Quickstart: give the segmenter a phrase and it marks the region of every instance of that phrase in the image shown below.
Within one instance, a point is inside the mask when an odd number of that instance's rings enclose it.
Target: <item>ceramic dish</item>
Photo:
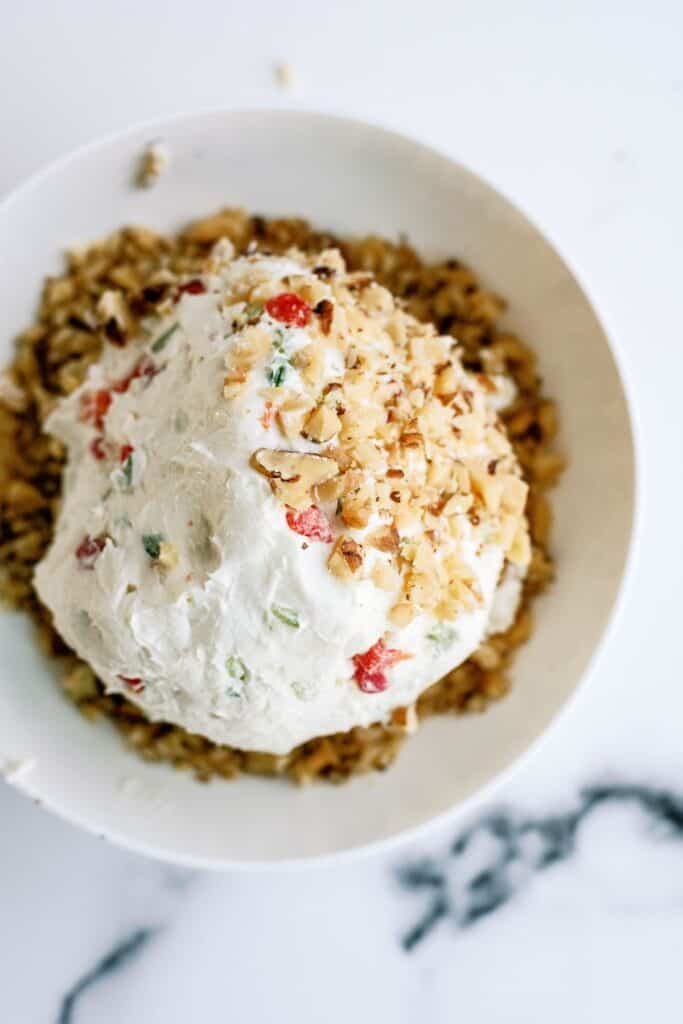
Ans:
[[[146,126],[79,151],[33,178],[0,206],[0,256],[6,271],[0,284],[4,324],[1,362],[9,361],[11,336],[30,320],[42,277],[56,270],[65,245],[96,238],[127,222],[168,231],[215,208],[231,204],[268,214],[299,215],[342,234],[374,233],[391,238],[404,231],[424,257],[460,256],[511,303],[508,326],[527,339],[538,353],[541,371],[562,413],[562,447],[569,455],[569,466],[552,498],[556,519],[553,548],[559,579],[535,607],[535,633],[516,661],[512,693],[482,716],[429,719],[387,774],[359,777],[340,787],[314,786],[302,790],[285,783],[251,777],[203,786],[187,775],[134,758],[107,723],[93,725],[79,716],[54,683],[54,672],[38,653],[28,620],[12,612],[0,615],[0,764],[18,788],[72,822],[130,848],[178,862],[211,867],[306,860],[384,844],[482,798],[549,728],[587,673],[612,615],[628,559],[636,495],[634,448],[627,401],[611,347],[587,297],[566,265],[536,228],[502,196],[460,165],[408,139],[361,123],[313,114],[262,111],[211,113]],[[172,161],[151,191],[131,188],[131,172],[144,145],[154,138],[164,138]]]

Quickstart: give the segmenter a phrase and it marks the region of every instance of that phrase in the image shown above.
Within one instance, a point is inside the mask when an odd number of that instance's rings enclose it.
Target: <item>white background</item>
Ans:
[[[507,193],[550,235],[588,286],[631,373],[644,457],[644,522],[634,588],[593,685],[501,798],[520,812],[563,811],[583,784],[608,777],[678,788],[683,768],[681,671],[682,347],[680,308],[683,223],[683,5],[675,3],[420,0],[412,3],[252,2],[4,1],[0,34],[0,191],[5,192],[46,162],[88,140],[150,118],[207,108],[284,105],[351,114],[401,130],[449,152]],[[0,791],[0,1020],[15,1024],[56,1021],[61,997],[111,946],[142,924],[164,928],[138,959],[85,994],[73,1013],[76,1024],[183,1024],[208,1021],[414,1020],[496,1022],[639,1020],[648,1012],[660,1022],[680,1020],[678,977],[683,917],[683,854],[674,841],[651,835],[634,808],[608,809],[583,829],[571,860],[532,879],[510,904],[467,932],[446,921],[408,958],[399,947],[400,933],[414,921],[421,897],[401,894],[391,873],[403,855],[301,875],[187,876],[102,845],[61,824],[5,788]],[[585,513],[609,524],[609,495],[586,495]],[[292,65],[298,85],[285,92],[272,76],[278,60]],[[452,831],[434,835],[428,849],[444,847]]]

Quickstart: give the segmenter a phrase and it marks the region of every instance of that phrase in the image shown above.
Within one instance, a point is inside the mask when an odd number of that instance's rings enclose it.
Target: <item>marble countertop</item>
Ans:
[[[0,124],[4,141],[0,193],[8,190],[40,165],[84,141],[150,117],[217,106],[295,106],[347,113],[398,128],[448,151],[508,193],[555,240],[589,287],[632,371],[645,467],[644,528],[632,592],[593,682],[541,749],[480,814],[385,855],[304,871],[208,874],[163,866],[107,845],[51,817],[4,785],[0,789],[0,1020],[13,1024],[184,1024],[207,1021],[427,1021],[446,1024],[461,1017],[486,1024],[656,1019],[659,1024],[680,1020],[679,964],[683,927],[683,697],[678,650],[683,533],[680,529],[683,343],[680,323],[683,151],[682,7],[673,1],[574,3],[437,0],[335,5],[264,2],[244,8],[214,0],[85,3],[25,1],[4,12],[0,69]],[[291,65],[297,81],[289,91],[277,84],[273,67],[281,60]],[[585,514],[599,514],[604,496],[590,495]]]

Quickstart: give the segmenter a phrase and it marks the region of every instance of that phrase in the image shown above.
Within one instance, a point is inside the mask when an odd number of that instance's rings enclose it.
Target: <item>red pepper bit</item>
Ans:
[[[314,504],[308,508],[300,511],[288,507],[286,513],[286,520],[289,527],[295,532],[312,540],[316,540],[326,543],[331,543],[334,538],[329,521],[325,513]]]
[[[105,445],[105,436],[99,435],[92,440],[90,444],[90,451],[94,458],[99,461],[104,461],[107,457],[107,451]]]
[[[173,301],[177,303],[184,294],[196,295],[205,293],[207,289],[203,282],[199,279],[191,279],[191,280],[179,286]]]
[[[118,677],[121,681],[135,693],[140,693],[144,691],[145,687],[144,681],[139,677],[129,677],[119,674]]]
[[[86,392],[81,395],[79,418],[81,422],[90,423],[94,425],[98,430],[102,430],[104,425],[104,418],[111,404],[112,399],[111,392],[106,389],[100,389],[93,392]]]
[[[281,293],[268,300],[265,305],[266,312],[274,319],[288,326],[304,327],[309,323],[312,311],[310,306],[295,293]]]
[[[134,451],[134,447],[129,444],[125,444],[121,446],[119,454],[119,461],[122,465]]]
[[[148,356],[143,356],[137,362],[128,375],[114,382],[111,386],[112,391],[120,394],[127,392],[133,380],[143,378],[151,379],[160,372],[160,369],[154,361]]]
[[[388,681],[384,670],[389,668],[401,661],[411,658],[412,655],[396,649],[388,648],[381,638],[365,652],[351,657],[355,667],[354,677],[360,690],[366,693],[376,693],[384,691],[388,686]]]
[[[261,425],[267,430],[271,426],[275,411],[273,403],[269,401],[265,403],[263,414],[261,417]]]
[[[94,538],[87,534],[77,548],[75,552],[75,556],[81,569],[92,570],[98,557],[104,548],[106,543],[106,537],[100,536]]]

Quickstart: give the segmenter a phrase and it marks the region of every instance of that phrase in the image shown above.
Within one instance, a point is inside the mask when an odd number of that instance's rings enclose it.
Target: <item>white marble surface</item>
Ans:
[[[677,2],[461,2],[457,0],[331,5],[309,2],[236,4],[198,1],[24,3],[3,9],[0,72],[1,191],[5,191],[46,161],[80,143],[142,119],[215,106],[292,105],[349,113],[397,127],[447,150],[507,192],[554,238],[588,284],[632,370],[645,457],[646,489],[644,532],[633,591],[595,681],[536,757],[504,789],[494,809],[506,809],[493,831],[478,818],[385,857],[299,873],[204,875],[174,870],[104,845],[43,813],[5,786],[0,791],[0,1020],[9,1024],[183,1024],[207,1021],[411,1021],[539,1022],[680,1020],[679,968],[683,912],[683,790],[681,669],[679,665],[683,416],[680,397],[683,351],[680,322],[683,150],[680,127],[683,114],[683,9]],[[290,62],[300,79],[296,90],[284,93],[273,81],[273,63]],[[102,959],[127,942],[134,948],[75,991]],[[404,940],[431,914],[435,925],[407,953]],[[590,495],[585,514],[605,515],[600,495]],[[581,802],[580,788],[598,784],[613,787]],[[453,839],[475,829],[462,849],[449,853]]]

